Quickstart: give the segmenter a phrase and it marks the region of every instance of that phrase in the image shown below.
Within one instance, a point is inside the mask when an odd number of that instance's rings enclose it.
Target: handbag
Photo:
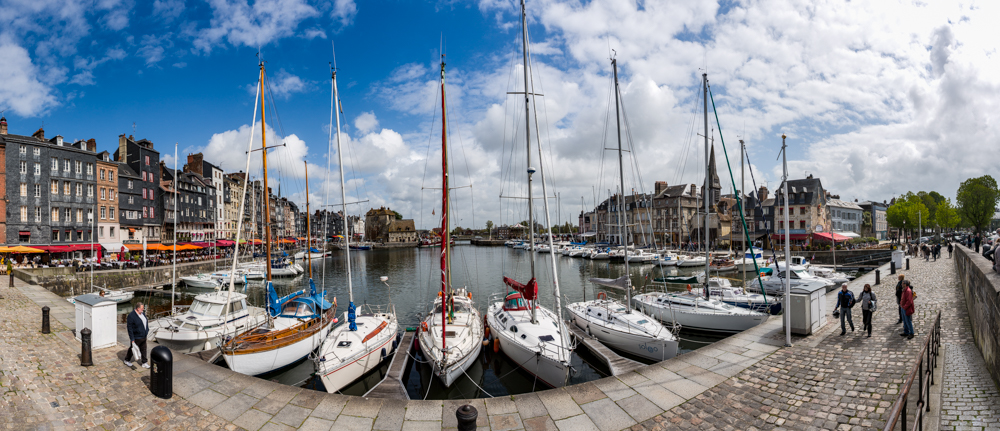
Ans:
[[[131,342],[131,350],[132,356],[134,360],[141,361],[142,356],[140,350],[135,342]]]
[[[832,314],[832,316],[836,318],[839,317],[840,313],[839,309],[835,309]]]
[[[869,307],[869,311],[873,313],[877,311],[877,301],[871,299]]]

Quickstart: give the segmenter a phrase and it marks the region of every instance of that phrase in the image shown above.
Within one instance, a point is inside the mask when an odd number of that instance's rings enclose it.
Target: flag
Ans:
[[[810,260],[811,260],[811,261],[815,259],[815,252]]]
[[[432,209],[432,215],[435,215],[435,209]]]

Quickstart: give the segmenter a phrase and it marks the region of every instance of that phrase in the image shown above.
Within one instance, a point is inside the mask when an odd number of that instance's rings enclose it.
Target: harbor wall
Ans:
[[[961,282],[962,291],[965,296],[970,321],[975,342],[985,361],[988,369],[995,383],[1000,387],[1000,288],[1000,277],[992,270],[990,261],[981,255],[963,246],[956,246],[955,263],[958,276]]]
[[[91,291],[91,272],[74,272],[72,267],[56,268],[14,269],[14,276],[28,283],[40,285],[59,296],[71,296]],[[95,271],[93,281],[93,285],[114,289],[137,286],[152,285],[170,285],[172,278],[172,265],[140,269]],[[177,277],[227,269],[231,262],[228,258],[215,261],[207,261],[181,264],[177,265]]]

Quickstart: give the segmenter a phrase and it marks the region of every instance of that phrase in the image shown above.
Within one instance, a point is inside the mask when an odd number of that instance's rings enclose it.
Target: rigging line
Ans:
[[[427,149],[425,155],[425,166],[421,181],[421,189],[423,189],[426,183],[429,166],[430,155],[436,122],[436,116],[435,114],[437,105],[436,103],[440,94],[440,90],[439,86],[435,86],[436,90],[433,100],[433,105],[430,111],[431,121],[428,137]],[[423,193],[420,193],[420,225],[425,226],[422,220],[424,215],[423,202]]]
[[[454,126],[455,133],[458,137],[459,145],[461,149],[466,168],[470,191],[470,204],[472,223],[473,228],[478,226],[475,222],[476,207],[474,203],[474,199],[473,178],[469,167],[470,163],[465,151],[464,143],[461,132],[458,126]],[[462,260],[465,265],[465,269],[467,280],[472,280],[472,278],[467,261],[467,253],[462,253]],[[475,269],[477,286],[479,282],[478,252],[474,257],[476,264]],[[451,130],[451,125],[454,123],[449,119],[449,126],[448,130]],[[448,244],[441,243],[443,247]],[[453,146],[449,147],[454,151]],[[451,200],[449,193],[449,202]],[[449,208],[453,207],[449,204]]]
[[[502,140],[502,150],[501,154],[506,154],[506,130],[508,117],[507,112],[509,100],[505,92],[501,92],[498,98],[502,97],[504,101],[504,124]],[[508,81],[505,89],[511,89],[510,84],[513,74],[513,62],[516,51],[512,49],[508,67]],[[503,195],[503,190],[504,182],[502,181],[503,177],[502,172],[501,174],[500,195]]]
[[[626,134],[626,138],[630,152],[631,164],[635,177],[631,178],[637,183],[640,194],[643,200],[643,204],[649,224],[651,241],[655,251],[656,248],[656,240],[652,225],[652,216],[650,206],[652,199],[647,199],[643,184],[644,184],[638,159],[635,155],[635,146],[631,131],[631,126],[625,105],[624,94],[618,94],[621,100],[622,116],[625,124]],[[640,222],[640,232],[643,236],[645,244],[645,230]]]
[[[744,214],[742,200],[740,196],[744,191],[738,193],[734,193],[736,196],[737,205],[740,209],[740,216],[744,235],[748,243],[750,243],[749,234],[747,230],[747,226]],[[709,93],[712,103],[713,110],[719,131],[724,154],[728,154],[726,151],[721,127],[714,100],[714,96],[711,91],[711,87],[709,85]],[[751,253],[751,257],[754,263],[755,274],[762,292],[765,292],[760,274],[760,269],[756,261],[755,253]],[[730,175],[733,189],[736,190],[735,182],[728,156],[726,156],[726,162]],[[769,306],[766,295],[763,295],[765,306]],[[706,177],[706,186],[709,180]],[[774,264],[777,266],[777,259]],[[786,266],[791,264],[786,262]],[[787,183],[785,187],[787,188]]]
[[[694,105],[692,110],[691,108],[691,118],[686,136],[687,142],[682,148],[682,153],[680,159],[681,163],[678,164],[675,173],[675,183],[682,183],[688,160],[693,144],[698,114],[697,109],[702,96],[700,91],[696,91],[697,96],[693,99]]]

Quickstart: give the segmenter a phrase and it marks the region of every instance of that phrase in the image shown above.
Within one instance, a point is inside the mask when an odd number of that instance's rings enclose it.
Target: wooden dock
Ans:
[[[408,357],[413,345],[413,341],[416,333],[408,331],[404,333],[391,360],[388,373],[382,381],[364,395],[365,397],[384,398],[402,400],[410,400],[402,379],[407,366],[409,364]]]
[[[621,356],[616,353],[604,345],[597,339],[589,336],[580,328],[570,321],[566,326],[569,327],[573,335],[580,344],[584,346],[597,357],[604,360],[608,366],[612,375],[616,375],[624,374],[644,366],[644,364],[638,362]]]

